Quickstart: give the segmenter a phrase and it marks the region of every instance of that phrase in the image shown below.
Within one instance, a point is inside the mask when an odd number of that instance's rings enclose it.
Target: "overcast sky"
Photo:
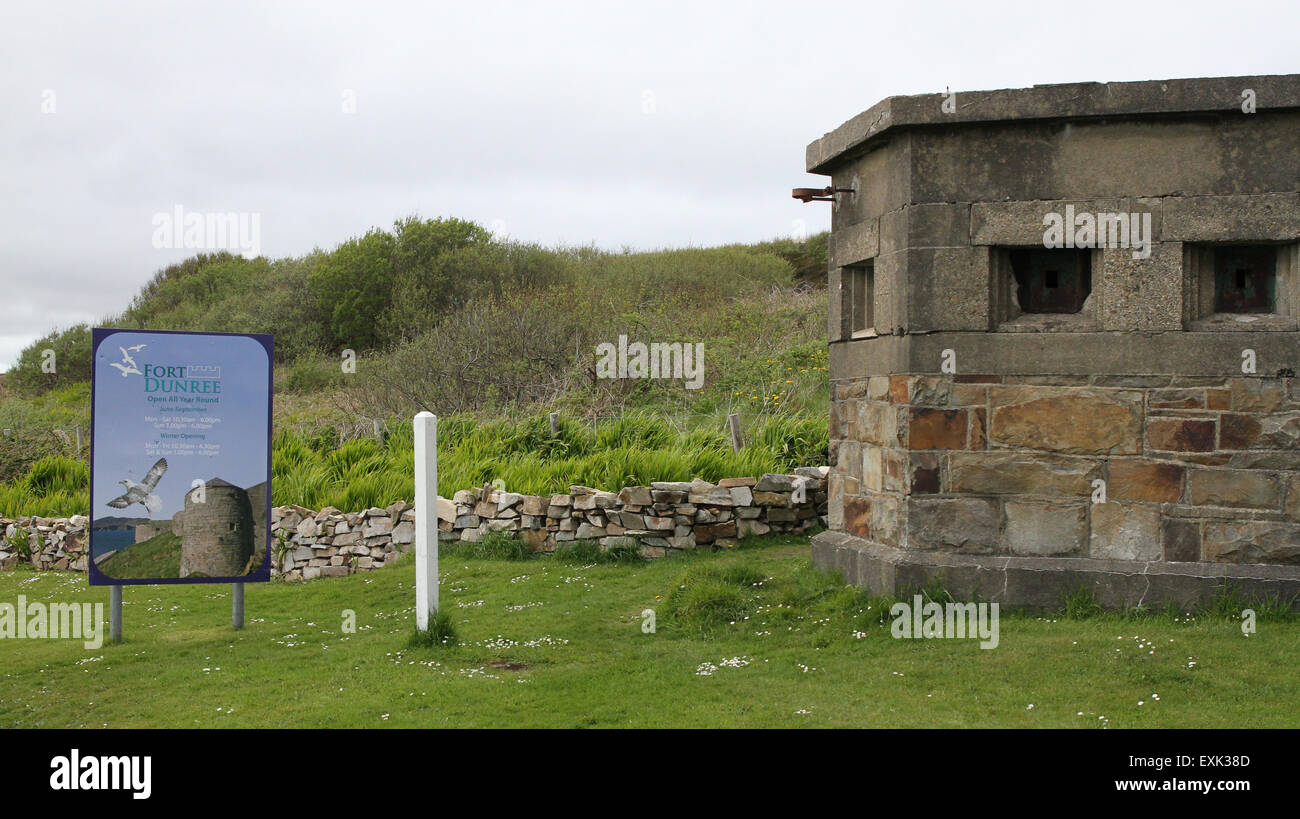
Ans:
[[[21,348],[50,330],[119,313],[154,271],[197,251],[154,247],[156,213],[234,212],[260,216],[260,252],[275,258],[326,247],[407,214],[466,217],[525,241],[645,248],[752,241],[829,227],[829,206],[792,201],[791,187],[826,182],[804,173],[804,146],[886,96],[1076,82],[1286,73],[1299,71],[1300,11],[1283,2],[1057,3],[721,3],[327,2],[113,3],[4,0],[0,14],[0,370],[10,365]]]

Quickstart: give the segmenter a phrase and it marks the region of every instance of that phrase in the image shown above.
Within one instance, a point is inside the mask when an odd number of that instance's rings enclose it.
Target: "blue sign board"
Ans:
[[[91,502],[89,579],[92,586],[146,583],[236,583],[266,581],[270,575],[272,336],[264,335],[94,328],[92,333]]]

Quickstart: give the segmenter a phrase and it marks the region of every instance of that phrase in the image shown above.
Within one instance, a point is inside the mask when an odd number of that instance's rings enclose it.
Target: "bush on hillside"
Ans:
[[[39,395],[61,386],[89,380],[91,372],[91,335],[89,325],[79,324],[60,331],[56,330],[23,349],[15,366],[6,373],[6,384],[27,395]],[[46,360],[51,362],[53,372],[46,372],[50,367],[44,367]],[[53,351],[53,358],[48,357],[47,350]]]
[[[326,320],[333,349],[367,350],[376,347],[381,339],[378,319],[391,305],[393,274],[393,236],[385,231],[374,229],[363,236],[347,240],[332,253],[319,259],[308,280],[319,312]]]

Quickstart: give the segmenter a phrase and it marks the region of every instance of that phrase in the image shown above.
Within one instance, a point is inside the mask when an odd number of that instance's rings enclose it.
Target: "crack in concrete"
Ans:
[[[1144,578],[1146,584],[1143,592],[1137,604],[1137,608],[1142,606],[1151,587],[1150,577],[1148,573],[1151,563],[1152,562],[1148,561],[1143,563],[1143,568],[1141,573]]]

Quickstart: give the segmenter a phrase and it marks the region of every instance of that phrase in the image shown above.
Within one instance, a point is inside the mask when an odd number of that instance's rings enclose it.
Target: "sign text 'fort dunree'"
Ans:
[[[200,365],[162,366],[145,364],[143,371],[144,392],[149,393],[161,392],[166,393],[217,394],[221,393],[220,368]]]

